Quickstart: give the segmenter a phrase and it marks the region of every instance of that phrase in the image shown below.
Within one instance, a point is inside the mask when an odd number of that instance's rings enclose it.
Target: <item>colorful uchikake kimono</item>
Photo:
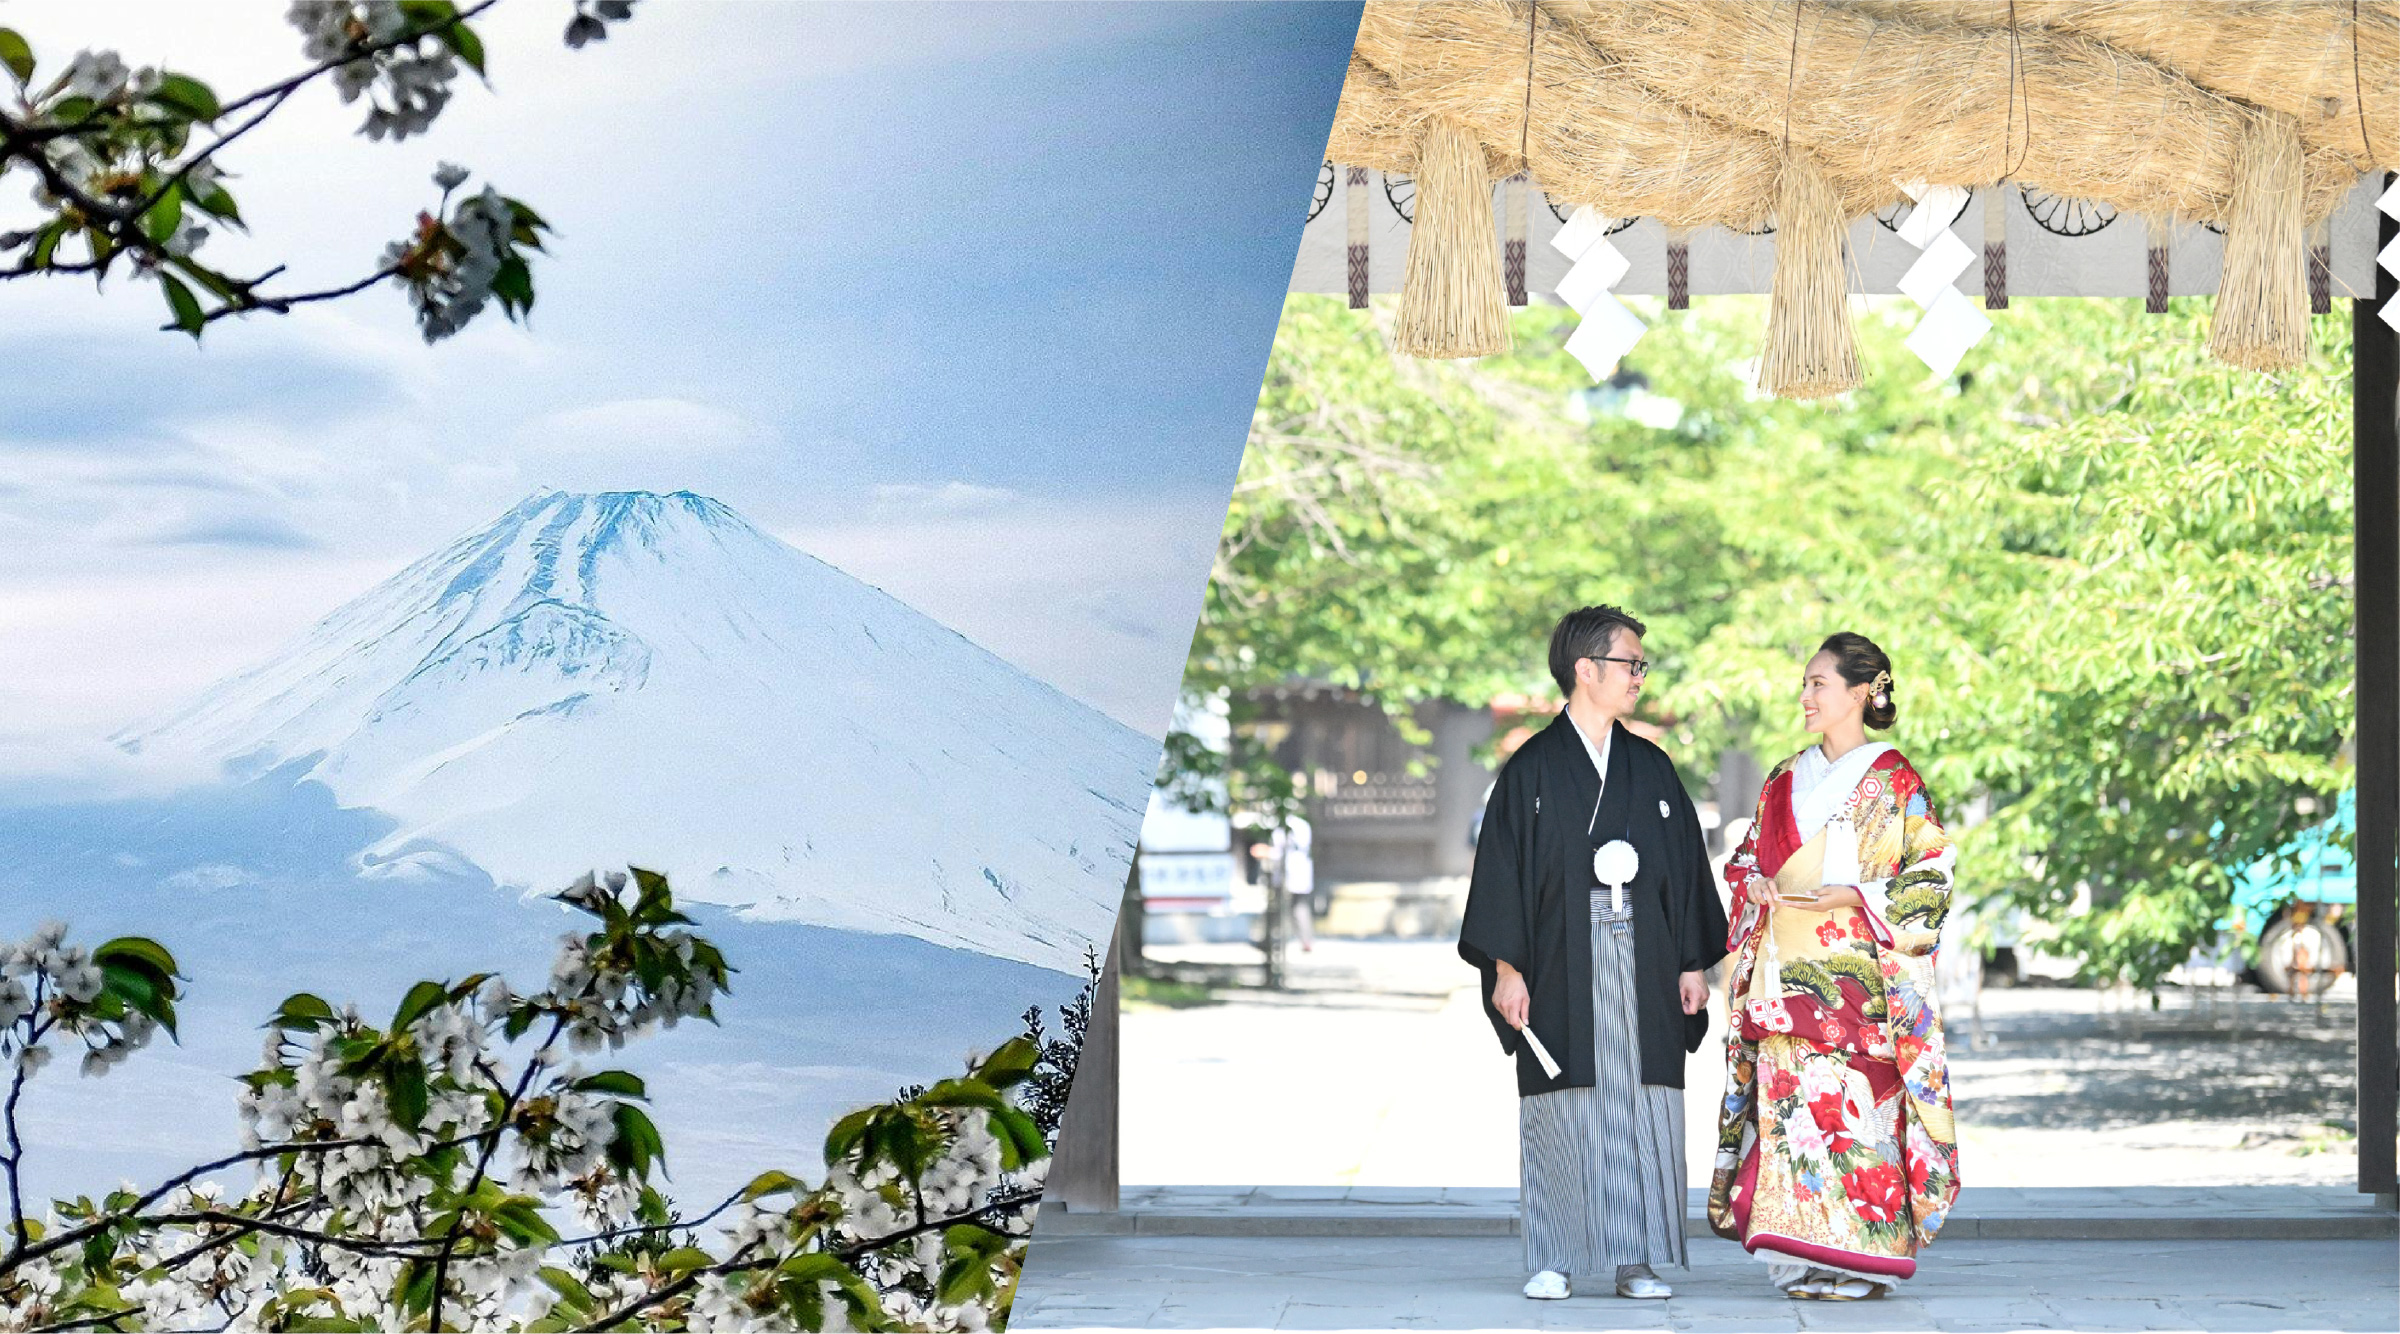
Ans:
[[[1914,1275],[1916,1252],[1932,1241],[1957,1196],[1958,1159],[1942,1027],[1936,1010],[1935,952],[1950,900],[1954,848],[1932,812],[1922,779],[1895,748],[1873,742],[1829,762],[1816,746],[1777,766],[1765,782],[1753,828],[1723,871],[1735,901],[1727,939],[1733,1027],[1727,1039],[1728,1077],[1708,1206],[1712,1229],[1771,1265],[1770,1278],[1788,1290],[1814,1266],[1887,1285]],[[1749,881],[1770,878],[1783,895],[1814,893],[1819,886],[1856,886],[1867,906],[1823,912],[1753,903]]]

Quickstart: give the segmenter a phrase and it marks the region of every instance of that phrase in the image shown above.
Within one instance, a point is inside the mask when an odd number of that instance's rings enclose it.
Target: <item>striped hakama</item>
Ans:
[[[1641,1084],[1634,984],[1633,926],[1629,916],[1610,913],[1607,888],[1594,888],[1592,899],[1592,971],[1596,1085],[1527,1095],[1520,1097],[1521,1192],[1526,1269],[1613,1281],[1617,1265],[1670,1263],[1688,1268],[1685,1234],[1686,1172],[1683,1148],[1683,1091]]]

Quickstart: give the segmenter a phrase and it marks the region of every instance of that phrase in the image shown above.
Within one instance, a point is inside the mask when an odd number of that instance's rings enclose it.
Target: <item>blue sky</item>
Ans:
[[[440,348],[419,345],[399,293],[386,290],[289,318],[220,325],[201,349],[159,332],[155,292],[54,282],[0,285],[0,765],[0,773],[36,770],[266,654],[333,605],[541,487],[699,489],[1145,731],[1163,731],[1356,24],[1356,4],[847,6],[691,1],[647,4],[602,45],[566,52],[563,3],[511,0],[484,24],[493,88],[467,84],[431,135],[396,146],[355,137],[360,111],[315,88],[230,159],[255,235],[211,242],[210,257],[238,270],[287,260],[302,285],[354,278],[430,198],[433,164],[455,160],[540,208],[558,231],[530,331],[487,321]],[[293,66],[299,44],[276,3],[235,7],[16,0],[7,14],[51,63],[84,44],[190,70],[232,93]]]

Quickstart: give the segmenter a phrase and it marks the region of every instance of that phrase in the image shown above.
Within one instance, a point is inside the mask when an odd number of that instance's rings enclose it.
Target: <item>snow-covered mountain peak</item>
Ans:
[[[376,808],[401,822],[385,848],[431,841],[455,848],[505,884],[552,887],[591,867],[632,862],[668,871],[686,894],[772,916],[909,934],[1070,969],[1109,926],[1156,758],[1155,743],[1029,676],[899,601],[760,530],[724,504],[693,493],[542,491],[331,613],[286,650],[208,691],[178,714],[120,739],[129,750],[195,756],[250,775],[303,759],[344,805]]]

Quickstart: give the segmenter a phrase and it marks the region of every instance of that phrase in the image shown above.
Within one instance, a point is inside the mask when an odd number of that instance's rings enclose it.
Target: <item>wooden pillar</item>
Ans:
[[[1120,1206],[1119,1096],[1119,941],[1113,937],[1095,994],[1085,1040],[1045,1183],[1044,1197],[1074,1213],[1115,1212]]]
[[[2358,894],[2354,924],[2358,1002],[2357,1100],[2360,1190],[2395,1204],[2395,1137],[2400,1134],[2400,1081],[2395,1068],[2395,896],[2400,874],[2400,836],[2400,339],[2377,312],[2400,291],[2400,281],[2377,265],[2374,300],[2354,299],[2354,405],[2357,821],[2355,850]],[[2400,234],[2400,222],[2378,213],[2378,251]]]

